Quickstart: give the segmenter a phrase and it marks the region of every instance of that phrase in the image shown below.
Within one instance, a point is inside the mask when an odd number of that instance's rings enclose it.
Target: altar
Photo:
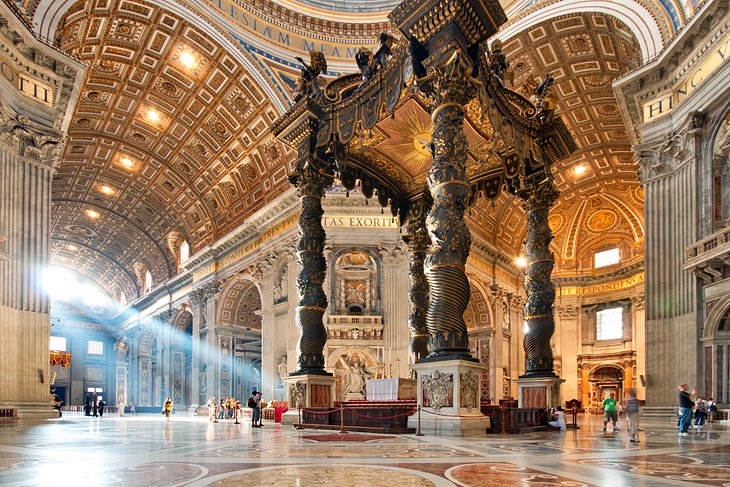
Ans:
[[[416,399],[416,380],[403,378],[385,378],[383,379],[371,379],[366,382],[366,397],[368,401],[390,401]]]

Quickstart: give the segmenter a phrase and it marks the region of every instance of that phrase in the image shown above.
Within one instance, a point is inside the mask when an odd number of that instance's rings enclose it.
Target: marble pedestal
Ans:
[[[489,418],[480,412],[481,374],[487,367],[476,362],[458,360],[428,361],[414,364],[412,368],[417,374],[417,404],[421,407],[420,422],[421,432],[430,435],[457,436],[472,434],[484,434],[490,423]],[[418,414],[409,417],[408,428],[418,428]]]
[[[561,401],[560,386],[565,380],[558,377],[541,377],[537,378],[521,378],[516,380],[518,387],[518,408],[537,408],[556,407],[561,405]]]
[[[282,424],[288,424],[297,423],[299,418],[297,409],[300,405],[303,408],[333,407],[335,396],[335,388],[336,378],[333,376],[307,374],[303,375],[290,375],[283,379],[286,390],[286,396],[289,406],[289,410],[282,417]]]

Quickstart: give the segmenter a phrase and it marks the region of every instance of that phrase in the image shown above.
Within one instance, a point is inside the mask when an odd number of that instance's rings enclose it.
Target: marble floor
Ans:
[[[0,422],[0,486],[184,486],[349,486],[438,486],[555,486],[730,486],[730,439],[728,422],[711,424],[689,436],[679,437],[673,424],[642,422],[639,444],[629,443],[627,432],[603,432],[599,416],[580,417],[578,431],[533,433],[520,435],[454,438],[352,433],[341,435],[330,431],[300,430],[268,422],[263,428],[252,429],[248,423],[236,425],[231,422],[208,423],[207,418],[175,415],[169,423],[160,415],[91,418],[66,414],[63,418],[32,424]]]

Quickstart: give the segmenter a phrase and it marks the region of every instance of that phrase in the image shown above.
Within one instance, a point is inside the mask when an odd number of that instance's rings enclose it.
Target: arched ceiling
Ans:
[[[639,66],[640,50],[633,35],[624,24],[609,16],[601,14],[577,14],[549,20],[533,26],[506,41],[504,48],[515,74],[515,86],[519,87],[529,78],[551,72],[554,76],[559,111],[574,137],[579,149],[574,155],[552,167],[556,183],[561,194],[551,213],[551,226],[555,233],[553,245],[558,262],[557,273],[571,273],[592,268],[591,254],[606,245],[621,245],[624,259],[635,260],[640,258],[643,236],[643,194],[636,177],[636,168],[628,138],[611,85],[612,80]],[[516,198],[503,194],[493,203],[482,201],[470,210],[468,218],[473,231],[503,251],[513,255],[520,255],[526,232],[526,217]],[[575,168],[581,168],[585,172],[577,173]]]
[[[142,261],[152,274],[155,286],[177,273],[175,261],[165,244],[168,233],[178,230],[195,251],[221,237],[288,188],[285,148],[273,138],[269,126],[279,115],[257,78],[203,31],[171,13],[141,1],[79,1],[67,11],[57,33],[57,46],[90,65],[71,125],[63,159],[53,182],[52,259],[83,272],[110,290],[118,287],[130,298],[138,297],[140,284],[131,270],[135,261]],[[159,120],[150,119],[149,110],[156,110]]]
[[[264,31],[247,30],[217,6],[233,4],[287,30],[281,32],[323,42],[338,39],[357,48],[389,25],[384,15],[337,12],[333,20],[296,0],[277,3],[267,0],[79,0],[24,0],[16,3],[34,23],[40,37],[52,37],[56,45],[89,65],[60,166],[53,183],[52,261],[80,271],[116,296],[133,301],[142,291],[132,265],[140,260],[151,271],[155,287],[178,271],[166,243],[169,232],[180,232],[195,252],[225,235],[290,186],[285,177],[291,169],[291,152],[273,139],[270,128],[291,99],[290,90],[297,73],[294,55],[301,54],[292,42],[289,50],[269,40]],[[566,271],[579,267],[580,249],[575,246],[607,232],[636,248],[643,237],[641,196],[629,147],[609,82],[661,48],[694,11],[694,0],[538,0],[501,0],[510,20],[500,34],[513,66],[523,65],[515,78],[518,86],[529,76],[554,72],[560,109],[581,150],[555,170],[562,196],[555,211],[558,235],[554,244]],[[514,199],[503,195],[492,204],[482,201],[470,211],[470,223],[478,236],[510,254],[519,253],[524,234],[524,214]],[[470,115],[471,157],[483,161],[493,147],[489,129],[472,107]],[[601,219],[592,214],[604,208],[617,219],[608,230],[595,234],[587,225]],[[382,154],[396,148],[397,142],[376,132],[365,145]],[[418,185],[425,172],[415,157],[402,168]],[[336,70],[356,70],[352,57],[331,58]],[[188,50],[194,51],[194,68],[185,68],[182,56]],[[579,163],[585,164],[587,172],[577,180],[571,171]],[[161,117],[157,124],[147,119],[148,108],[154,108]],[[598,193],[603,196],[587,206],[584,202]],[[121,164],[123,156],[133,161],[130,168]],[[615,21],[618,16],[634,23],[628,25]],[[594,9],[602,14],[574,13]],[[417,106],[411,116],[420,117]],[[99,214],[91,219],[88,210]]]

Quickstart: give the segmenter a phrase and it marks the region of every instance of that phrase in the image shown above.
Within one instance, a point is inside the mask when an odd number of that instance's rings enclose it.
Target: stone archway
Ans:
[[[262,385],[261,365],[262,361],[262,304],[261,293],[257,283],[248,275],[240,275],[234,279],[222,290],[218,308],[215,327],[219,327],[216,346],[218,351],[216,364],[208,364],[208,368],[212,366],[217,370],[217,395],[221,397],[232,396],[243,400],[254,388],[259,389]]]
[[[728,364],[730,360],[730,295],[713,304],[704,326],[702,342],[703,350],[701,354],[702,372],[699,377],[704,377],[704,381],[698,382],[699,394],[703,397],[712,397],[717,404],[730,404],[730,388],[728,384]]]

